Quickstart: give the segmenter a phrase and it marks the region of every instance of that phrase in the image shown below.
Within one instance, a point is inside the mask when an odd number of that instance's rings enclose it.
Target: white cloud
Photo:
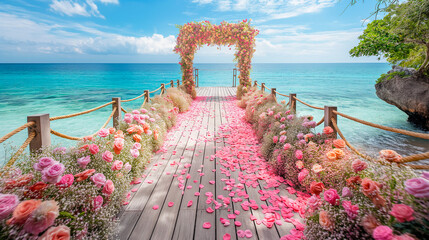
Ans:
[[[194,0],[194,2],[201,4],[208,4],[210,3],[216,5],[219,11],[231,11],[246,12],[264,15],[266,17],[263,21],[274,19],[283,19],[298,16],[303,14],[310,13],[318,12],[324,8],[330,7],[334,5],[338,0]]]
[[[101,31],[97,29],[74,23],[67,25],[50,22],[41,23],[12,14],[0,12],[0,44],[7,47],[0,48],[25,52],[28,54],[35,53],[51,54],[56,53],[99,54],[137,55],[142,54],[173,54],[173,49],[176,43],[175,36],[171,35],[167,36],[156,34],[149,36],[136,37]]]
[[[98,1],[105,4],[119,4],[119,0],[86,0],[85,2],[81,1],[71,0],[52,0],[52,3],[50,5],[50,9],[55,12],[56,12],[70,16],[76,15],[87,16],[94,16],[104,18],[104,16],[99,12],[98,7],[96,3],[94,3]]]

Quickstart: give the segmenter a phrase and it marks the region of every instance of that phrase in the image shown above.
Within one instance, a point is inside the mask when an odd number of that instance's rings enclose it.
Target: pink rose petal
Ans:
[[[203,224],[203,228],[207,229],[211,228],[211,223],[209,222],[204,222]]]

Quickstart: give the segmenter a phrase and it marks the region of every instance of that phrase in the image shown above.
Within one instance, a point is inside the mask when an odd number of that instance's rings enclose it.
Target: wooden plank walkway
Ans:
[[[254,234],[250,239],[277,239],[287,234],[294,226],[288,222],[270,229],[263,225],[250,220],[250,213],[260,219],[264,217],[262,210],[241,211],[237,218],[243,225],[239,228],[234,225],[234,220],[226,228],[218,219],[225,218],[235,210],[241,210],[240,203],[231,201],[229,209],[222,207],[211,213],[207,212],[206,193],[213,193],[215,199],[219,194],[228,197],[229,191],[225,189],[224,181],[227,177],[221,171],[222,166],[213,155],[220,149],[226,146],[225,139],[214,137],[220,125],[227,123],[227,114],[224,104],[230,96],[235,96],[236,89],[228,87],[214,87],[206,88],[202,87],[197,89],[197,94],[201,100],[199,109],[184,114],[186,118],[181,119],[180,123],[168,134],[165,145],[166,151],[155,155],[142,176],[142,183],[134,186],[134,191],[129,202],[120,214],[119,239],[153,239],[157,240],[174,239],[221,239],[227,233],[231,234],[231,239],[238,239],[237,233],[239,229],[248,229]],[[258,191],[263,189],[261,184],[258,188],[244,187],[250,198],[256,201],[258,205],[264,204],[269,206],[270,202],[261,200]],[[239,172],[234,170],[228,178],[238,182]],[[203,222],[209,222],[213,225],[208,229],[202,228]],[[289,197],[294,198],[284,189],[280,189],[280,193]],[[158,210],[153,209],[157,204]],[[200,139],[209,139],[204,142]],[[188,206],[191,200],[193,205]]]

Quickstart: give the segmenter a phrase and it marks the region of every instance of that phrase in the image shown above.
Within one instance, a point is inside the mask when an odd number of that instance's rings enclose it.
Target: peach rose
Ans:
[[[336,154],[336,158],[339,159],[343,158],[345,155],[344,151],[338,148],[331,150]]]
[[[319,223],[325,230],[329,230],[329,231],[333,230],[334,224],[330,219],[328,213],[329,212],[324,211],[320,211],[319,216]]]
[[[33,211],[41,204],[41,200],[35,200],[31,199],[33,200],[28,200],[24,201],[19,204],[18,205],[13,212],[12,218],[6,221],[7,225],[14,224],[23,224],[28,218]]]
[[[142,138],[139,134],[135,134],[134,133],[133,138],[135,142],[139,142],[143,139]]]
[[[59,225],[61,226],[53,227],[49,228],[42,236],[37,239],[39,240],[70,240],[70,230],[67,226],[63,225]]]
[[[304,166],[304,165],[303,161],[299,160],[296,162],[296,166],[298,169],[302,169]]]
[[[362,180],[361,185],[361,190],[365,196],[370,197],[374,197],[379,194],[379,189],[381,186],[380,184],[368,178],[366,178]]]
[[[378,153],[380,154],[380,158],[390,162],[401,162],[402,157],[396,152],[392,150],[382,150]]]
[[[120,154],[120,153],[124,146],[124,139],[120,138],[116,138],[114,142],[114,151],[116,154]]]
[[[118,130],[114,136],[115,139],[119,138],[123,139],[124,138],[124,134],[123,131],[119,130]]]
[[[116,129],[112,127],[107,130],[109,130],[109,134],[111,134],[115,133]]]
[[[107,180],[104,185],[104,186],[102,190],[103,194],[110,195],[113,193],[115,188],[114,189],[114,185],[112,181],[111,180]]]
[[[75,175],[73,176],[77,179],[74,180],[77,182],[83,181],[85,180],[93,174],[96,170],[94,169],[90,169],[86,170]]]
[[[314,164],[312,168],[312,171],[316,173],[318,173],[324,170],[321,165],[317,164]]]
[[[333,161],[337,159],[337,155],[334,151],[330,151],[326,153],[326,158],[327,156],[328,160]]]
[[[351,187],[355,189],[356,189],[356,185],[359,184],[361,184],[362,180],[360,177],[361,176],[355,176],[348,178],[346,181],[347,186]]]
[[[323,133],[327,135],[331,134],[335,131],[329,126],[327,126],[323,129]]]
[[[346,145],[344,140],[340,139],[335,139],[333,142],[334,147],[337,148],[344,148],[345,146]]]
[[[371,215],[366,215],[362,220],[361,224],[367,233],[372,235],[373,232],[375,228],[381,225],[379,221],[373,216]]]

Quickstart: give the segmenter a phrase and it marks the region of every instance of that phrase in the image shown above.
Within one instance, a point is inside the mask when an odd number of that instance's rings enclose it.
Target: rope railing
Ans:
[[[125,113],[129,113],[122,107],[121,106],[121,111]]]
[[[69,118],[77,116],[86,114],[97,110],[105,107],[114,103],[114,101],[112,101],[102,105],[95,108],[80,112],[72,114],[64,115],[62,116],[52,117],[48,120],[52,121],[56,120]]]
[[[11,158],[5,166],[7,168],[13,165],[15,162],[25,149],[30,143],[34,138],[36,136],[36,132],[34,131],[32,131],[24,142],[18,150]]]
[[[373,123],[369,122],[353,117],[350,116],[337,111],[332,111],[336,114],[353,121],[369,126],[387,131],[398,133],[405,135],[411,136],[424,139],[429,139],[429,134],[419,133],[401,129],[389,127]]]
[[[29,122],[21,126],[7,134],[1,138],[0,139],[0,143],[4,142],[5,141],[14,135],[29,127],[33,126],[36,123],[32,121],[30,122]]]
[[[162,88],[162,86],[154,90],[149,92],[150,94],[153,93],[157,92],[158,91]]]
[[[128,102],[136,100],[144,96],[146,94],[144,93],[134,98],[126,100],[121,100],[121,102]]]
[[[383,130],[410,136],[425,139],[429,139],[429,134],[415,132],[396,128],[389,127],[373,123],[356,118],[337,111],[336,112],[336,107],[325,106],[324,108],[311,105],[297,98],[296,94],[292,94],[292,93],[288,95],[279,93],[276,88],[272,88],[271,94],[273,94],[275,99],[276,94],[289,98],[288,104],[291,110],[292,111],[296,111],[296,101],[297,101],[311,108],[325,111],[323,118],[315,125],[318,126],[324,123],[324,121],[326,126],[332,126],[334,130],[345,142],[348,147],[359,156],[370,161],[380,161],[360,152],[349,143],[344,136],[338,127],[336,119],[338,115],[348,119],[371,127],[378,128]],[[429,152],[424,153],[416,154],[408,156],[402,158],[400,164],[406,165],[414,169],[429,169],[429,165],[417,165],[405,164],[405,163],[417,161],[427,159],[429,159]],[[265,89],[269,89],[263,82],[260,86],[255,80],[254,85],[255,86],[261,87],[261,90]],[[325,123],[325,116],[328,116],[329,122],[326,122]]]

